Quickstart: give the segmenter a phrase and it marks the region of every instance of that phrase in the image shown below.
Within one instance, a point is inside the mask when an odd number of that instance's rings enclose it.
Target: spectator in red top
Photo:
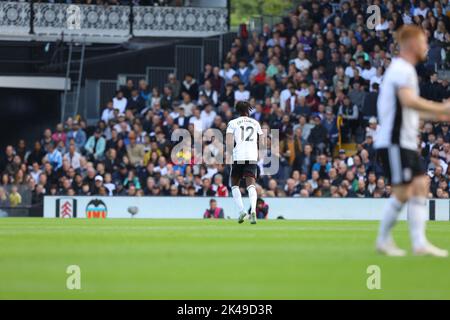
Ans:
[[[255,82],[259,84],[265,84],[266,80],[266,67],[263,63],[259,63],[257,66],[258,70],[257,74],[255,76]]]
[[[210,203],[210,208],[205,211],[204,216],[205,219],[224,219],[224,213],[223,209],[217,206],[217,202],[215,199],[211,199],[209,203]]]
[[[214,182],[212,186],[213,191],[215,191],[215,196],[220,197],[228,197],[229,193],[228,194],[228,189],[223,183],[223,177],[221,174],[217,174],[214,178]]]
[[[316,94],[316,90],[314,85],[312,83],[309,87],[308,91],[309,91],[308,95],[306,97],[306,105],[311,108],[311,112],[314,113],[318,112],[318,107],[320,103],[320,101],[317,95]]]
[[[54,144],[58,144],[62,141],[65,145],[66,143],[67,137],[65,132],[64,131],[64,127],[62,123],[58,123],[56,127],[56,131],[52,134],[52,140],[56,143]]]

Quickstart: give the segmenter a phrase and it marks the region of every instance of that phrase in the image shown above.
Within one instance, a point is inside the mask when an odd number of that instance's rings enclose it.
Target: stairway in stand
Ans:
[[[357,144],[355,143],[342,143],[341,148],[345,150],[347,156],[352,156],[357,153]],[[334,151],[333,157],[337,157],[339,152],[339,147],[336,147]]]
[[[76,116],[79,112],[80,95],[83,77],[83,70],[85,54],[85,43],[73,43],[69,43],[66,73],[66,83],[63,97],[61,114],[62,122],[68,117]],[[70,90],[68,84],[71,80],[71,87]]]

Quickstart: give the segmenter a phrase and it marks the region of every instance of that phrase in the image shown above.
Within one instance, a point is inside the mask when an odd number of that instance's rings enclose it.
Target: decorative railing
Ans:
[[[148,7],[141,6],[133,8],[133,35],[138,36],[146,36],[151,35],[158,36],[198,36],[199,33],[207,35],[212,34],[224,33],[228,31],[227,19],[228,13],[225,8],[194,8],[172,7]]]
[[[130,25],[129,21],[130,11],[130,6],[109,6],[87,5],[77,5],[38,3],[34,5],[34,31],[37,36],[50,37],[59,37],[63,34],[72,38],[86,37],[103,39],[105,38],[122,40],[130,36]]]
[[[0,38],[16,38],[21,39],[26,38],[38,40],[56,40],[61,39],[65,41],[78,40],[83,40],[91,42],[123,42],[133,36],[140,37],[146,36],[181,37],[188,37],[211,36],[228,32],[228,10],[224,8],[165,7],[125,6],[80,5],[44,3],[0,2]]]
[[[30,32],[31,7],[30,4],[21,2],[5,2],[1,1],[0,4],[0,34],[4,36],[19,36],[28,35]]]

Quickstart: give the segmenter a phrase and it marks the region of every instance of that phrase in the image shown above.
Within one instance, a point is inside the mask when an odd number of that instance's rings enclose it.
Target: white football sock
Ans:
[[[244,211],[244,207],[242,199],[242,197],[239,186],[233,186],[232,189],[232,195],[235,202],[238,208],[239,212],[240,213],[242,213]]]
[[[257,195],[256,188],[254,185],[251,185],[247,187],[247,190],[248,192],[251,205],[251,211],[252,213],[256,212]]]
[[[382,243],[390,240],[391,236],[391,230],[395,225],[398,217],[403,207],[404,203],[400,202],[397,198],[393,196],[387,202],[384,208],[383,218],[382,219],[380,225],[377,243]]]
[[[427,242],[425,231],[426,227],[427,215],[427,201],[425,197],[414,197],[409,200],[408,206],[408,219],[412,244],[414,249],[419,248],[426,246]]]

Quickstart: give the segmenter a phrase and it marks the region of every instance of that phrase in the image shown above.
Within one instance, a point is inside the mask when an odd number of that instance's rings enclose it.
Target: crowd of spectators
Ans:
[[[131,5],[154,6],[171,6],[175,7],[182,6],[188,6],[191,4],[191,0],[35,0],[33,2],[37,3],[41,2],[48,3],[78,4],[82,4],[109,5]],[[29,2],[32,0],[3,0],[6,1]]]
[[[1,180],[0,201],[9,202],[7,195],[12,192],[12,186],[25,185],[33,191],[32,202],[42,201],[43,195],[212,196],[229,196],[229,167],[222,164],[199,164],[195,151],[177,154],[177,161],[171,160],[171,133],[178,128],[184,128],[192,132],[205,132],[209,127],[225,131],[228,121],[234,117],[234,105],[237,100],[249,100],[254,107],[252,115],[263,127],[279,130],[279,153],[275,154],[280,162],[280,169],[276,175],[260,175],[256,192],[262,197],[389,197],[391,189],[379,165],[373,145],[378,130],[376,104],[379,87],[385,70],[397,52],[393,34],[401,24],[418,24],[426,31],[430,45],[429,60],[418,68],[422,96],[438,101],[449,98],[448,80],[439,79],[435,68],[448,67],[449,24],[450,6],[448,1],[342,1],[338,7],[331,5],[331,1],[306,1],[293,10],[282,22],[272,27],[266,25],[260,33],[241,30],[224,58],[223,66],[206,64],[197,79],[189,73],[182,80],[171,74],[164,89],[154,88],[144,80],[135,83],[129,80],[106,105],[96,126],[90,128],[82,118],[71,118],[44,132],[42,137],[31,146],[22,140],[15,146],[7,146],[0,163]],[[449,198],[450,165],[450,133],[448,124],[422,122],[418,139],[422,163],[430,178],[430,197]],[[378,4],[382,11],[380,23],[373,29],[368,29],[366,10],[369,4]],[[205,152],[217,152],[215,141],[204,144]],[[264,172],[264,165],[260,164],[260,172]]]

